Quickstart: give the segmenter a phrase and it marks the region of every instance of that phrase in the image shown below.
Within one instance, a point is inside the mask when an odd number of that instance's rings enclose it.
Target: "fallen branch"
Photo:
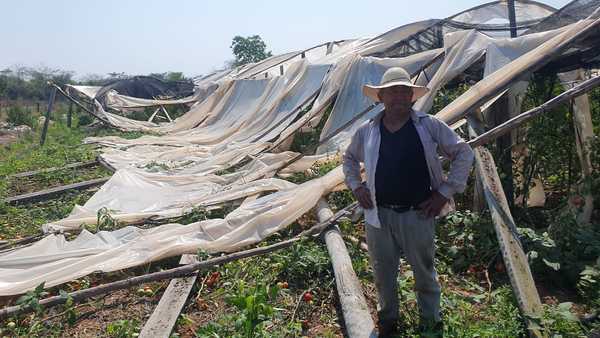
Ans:
[[[291,246],[297,242],[318,235],[341,218],[350,215],[353,210],[358,206],[356,202],[338,212],[329,219],[314,226],[287,240],[263,247],[258,247],[210,259],[200,262],[162,271],[134,277],[86,289],[73,292],[65,296],[54,296],[39,301],[39,304],[44,307],[49,307],[65,303],[69,297],[75,302],[80,302],[91,297],[102,295],[117,290],[127,289],[141,284],[182,277],[190,276],[208,268],[244,258],[261,255],[286,248]],[[14,306],[6,307],[0,310],[0,320],[22,313],[26,313],[33,310],[30,305],[23,304]]]

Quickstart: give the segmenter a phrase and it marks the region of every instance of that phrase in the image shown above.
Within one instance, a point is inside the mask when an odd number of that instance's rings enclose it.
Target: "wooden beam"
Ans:
[[[591,220],[593,211],[594,201],[592,189],[586,189],[585,185],[592,179],[593,172],[593,168],[591,156],[592,151],[591,146],[591,142],[594,137],[593,124],[589,98],[586,93],[580,96],[572,99],[573,114],[573,122],[575,133],[575,140],[577,152],[579,158],[583,184],[581,185],[578,193],[583,196],[584,206],[574,205],[571,206],[577,215],[577,220],[578,224],[588,224]],[[568,73],[559,74],[559,78],[564,81],[574,80],[578,81],[584,79],[585,75],[583,69],[579,69]],[[571,82],[565,87],[571,87],[575,84]]]
[[[52,172],[61,170],[70,169],[74,169],[85,168],[93,166],[99,164],[97,160],[91,160],[93,161],[80,162],[69,164],[65,166],[61,167],[54,167],[25,172],[14,174],[7,177],[7,179],[22,178],[34,176],[39,174]]]
[[[166,118],[170,121],[168,122],[173,122],[173,121],[165,107],[162,104],[160,107],[162,111],[163,111],[166,116]]]
[[[152,115],[151,115],[147,121],[148,122],[153,122],[153,120],[160,110],[160,108],[156,108]]]
[[[109,177],[105,177],[66,185],[26,194],[5,198],[4,202],[11,205],[23,203],[27,203],[39,201],[48,199],[54,196],[59,195],[67,191],[72,190],[81,190],[96,186],[103,184],[111,178]]]
[[[170,337],[171,333],[182,310],[187,300],[197,278],[197,273],[188,277],[174,278],[169,284],[162,296],[157,306],[143,328],[140,333],[140,338],[166,338]],[[192,255],[187,254],[181,256],[180,264],[184,265],[198,262],[196,255]]]
[[[526,254],[524,252],[518,237],[517,229],[510,211],[494,161],[490,152],[483,147],[476,147],[475,152],[475,168],[480,177],[485,199],[490,210],[494,227],[508,275],[520,309],[524,315],[530,336],[539,337],[544,336],[530,318],[540,318],[543,312],[542,304],[531,273]],[[473,136],[478,135],[476,130],[480,129],[478,121],[469,116],[469,133]]]
[[[323,237],[325,241],[333,267],[336,282],[336,286],[344,320],[346,332],[348,337],[376,337],[375,326],[365,299],[360,282],[352,267],[352,262],[339,229],[334,225],[324,231]],[[322,197],[317,204],[317,214],[319,222],[323,222],[333,217],[334,215],[326,201]]]

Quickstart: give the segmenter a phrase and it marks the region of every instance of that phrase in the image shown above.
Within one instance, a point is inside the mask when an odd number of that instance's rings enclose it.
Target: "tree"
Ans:
[[[234,66],[238,66],[250,63],[257,62],[272,56],[271,52],[266,50],[266,44],[259,35],[254,35],[245,38],[241,36],[235,36],[232,41],[231,48],[235,57]]]

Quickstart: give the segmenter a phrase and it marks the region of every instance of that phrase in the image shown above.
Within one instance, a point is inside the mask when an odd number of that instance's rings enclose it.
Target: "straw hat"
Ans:
[[[389,69],[383,74],[380,85],[363,85],[363,93],[376,102],[380,102],[378,95],[380,89],[396,86],[404,86],[411,87],[413,90],[412,102],[414,102],[426,94],[429,90],[427,87],[415,85],[411,81],[409,73],[401,67],[394,67]]]

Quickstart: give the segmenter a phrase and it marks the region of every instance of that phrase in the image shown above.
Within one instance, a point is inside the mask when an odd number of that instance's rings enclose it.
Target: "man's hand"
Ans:
[[[433,191],[430,197],[419,205],[423,213],[428,217],[434,217],[439,215],[442,209],[446,204],[449,200],[437,191]]]
[[[371,198],[371,194],[369,190],[369,189],[364,186],[360,186],[354,190],[353,193],[355,197],[359,203],[361,207],[365,209],[369,209],[373,208],[373,204]]]

